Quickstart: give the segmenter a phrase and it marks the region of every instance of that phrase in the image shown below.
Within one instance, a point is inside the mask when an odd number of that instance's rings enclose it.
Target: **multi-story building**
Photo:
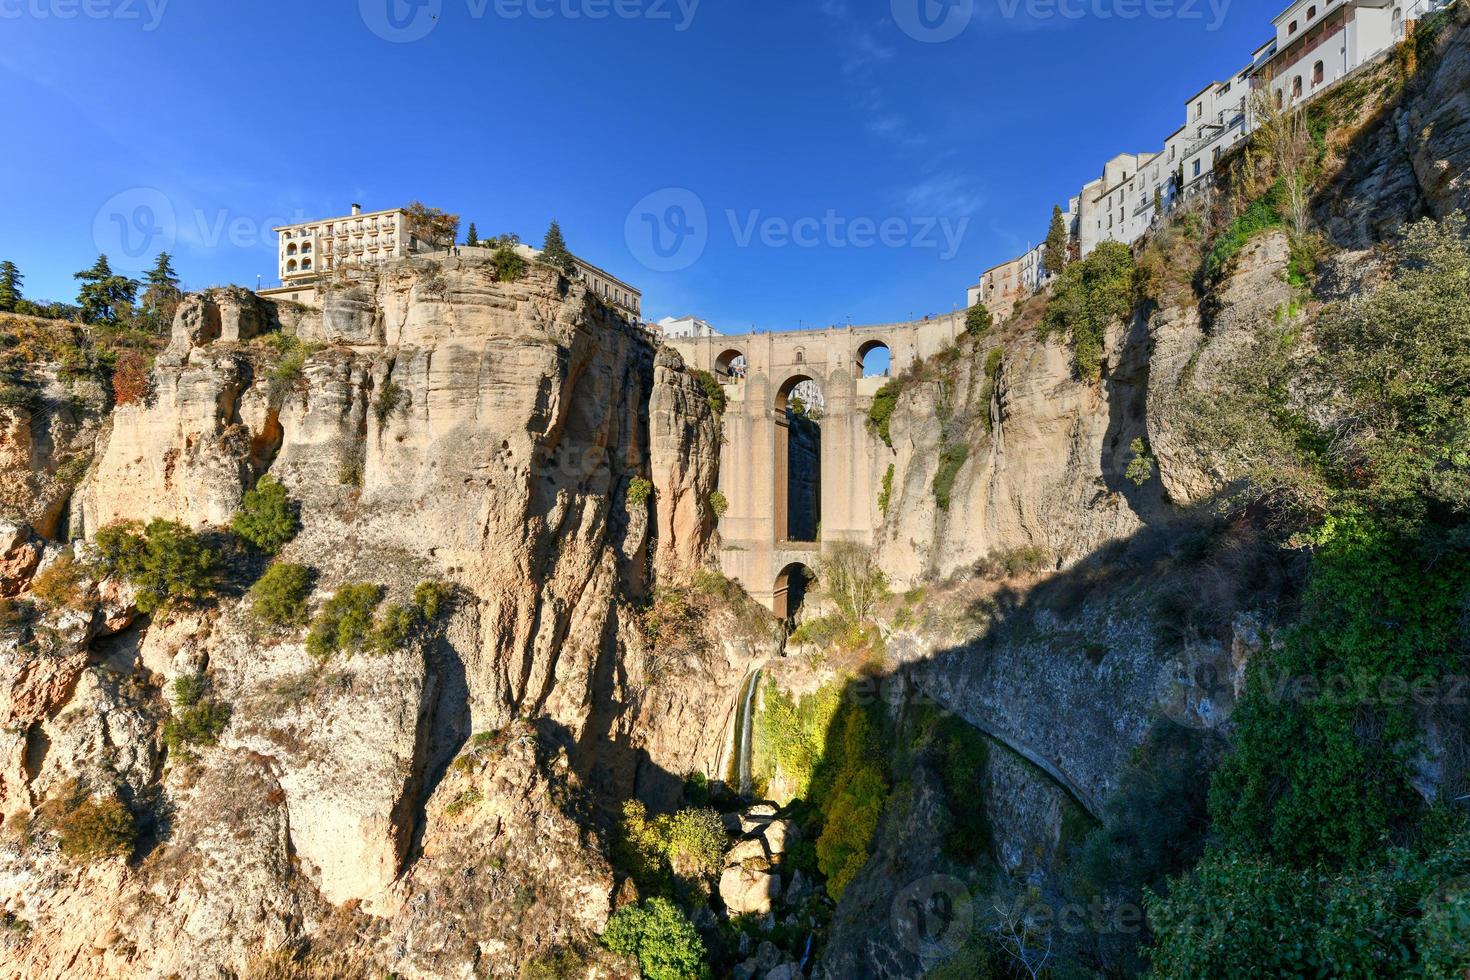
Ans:
[[[364,213],[359,205],[353,204],[349,215],[278,227],[278,265],[281,287],[261,291],[262,295],[312,305],[321,280],[338,267],[374,265],[419,254],[477,251],[471,246],[460,247],[406,209],[398,208]],[[641,316],[641,292],[618,278],[574,255],[575,277],[608,303],[637,319]],[[520,243],[516,250],[529,260],[539,258],[541,251]],[[487,251],[488,244],[477,247]]]
[[[1181,200],[1194,196],[1212,183],[1217,163],[1246,140],[1258,122],[1255,99],[1262,90],[1278,109],[1302,104],[1383,55],[1410,32],[1415,21],[1448,4],[1449,0],[1295,0],[1272,20],[1275,35],[1252,53],[1250,63],[1225,80],[1212,82],[1185,102],[1185,123],[1166,138],[1161,153],[1119,154],[1104,165],[1103,173],[1069,201],[1067,223],[1076,255],[1086,256],[1102,241],[1135,242]],[[1013,277],[1020,280],[1020,258],[990,268],[969,291],[969,303],[984,302],[995,312],[1009,307],[1006,291]]]
[[[360,205],[353,204],[349,215],[278,227],[278,270],[282,287],[262,292],[272,297],[308,302],[321,278],[340,266],[378,264],[445,245],[436,241],[434,231],[403,208],[363,213]]]

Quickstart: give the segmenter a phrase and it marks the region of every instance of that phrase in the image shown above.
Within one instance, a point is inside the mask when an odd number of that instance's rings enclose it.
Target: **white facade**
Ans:
[[[414,220],[407,210],[401,208],[363,213],[355,203],[349,215],[273,228],[278,235],[278,267],[280,282],[287,287],[308,283],[342,265],[367,265],[381,263],[433,247],[432,231]]]
[[[706,321],[697,318],[691,315],[677,318],[667,317],[657,323],[659,329],[665,338],[693,338],[722,336],[720,332],[716,330]]]
[[[1120,154],[1105,163],[1102,175],[1069,200],[1066,223],[1078,255],[1086,256],[1102,241],[1136,242],[1160,219],[1159,204],[1166,214],[1178,200],[1192,196],[1211,184],[1217,162],[1247,139],[1254,125],[1252,100],[1256,91],[1268,87],[1277,106],[1301,105],[1387,52],[1407,35],[1413,22],[1447,5],[1450,0],[1295,0],[1272,20],[1275,35],[1252,53],[1250,62],[1227,80],[1212,82],[1185,102],[1185,124],[1167,137],[1160,153]],[[967,293],[969,305],[983,302],[999,315],[1014,281],[1035,290],[1041,284],[1039,252],[1035,251],[990,268]]]

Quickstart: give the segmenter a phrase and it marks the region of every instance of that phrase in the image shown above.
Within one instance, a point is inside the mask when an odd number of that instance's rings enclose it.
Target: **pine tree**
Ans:
[[[575,262],[565,243],[561,230],[557,221],[553,220],[548,228],[542,249],[542,261],[559,269],[569,276],[575,272]]]
[[[470,222],[465,243],[466,247],[473,247],[479,245],[479,240],[475,223]]]
[[[92,268],[77,273],[73,277],[83,283],[78,296],[83,322],[113,324],[130,311],[139,286],[137,281],[114,273],[104,253]]]
[[[171,263],[171,254],[162,251],[158,256],[155,266],[145,277],[146,287],[142,296],[142,326],[156,333],[162,333],[171,323],[182,294],[179,285],[180,281]]]
[[[23,281],[23,277],[13,262],[7,260],[0,264],[0,312],[15,312],[22,299],[21,288]]]
[[[1059,206],[1055,206],[1045,242],[1045,250],[1043,258],[1045,272],[1049,275],[1054,275],[1060,272],[1067,263],[1069,248],[1069,238],[1063,213]]]

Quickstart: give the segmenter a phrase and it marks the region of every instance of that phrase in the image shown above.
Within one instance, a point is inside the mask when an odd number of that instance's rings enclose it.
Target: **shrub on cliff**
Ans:
[[[31,587],[33,594],[44,603],[52,607],[61,607],[81,609],[86,599],[85,579],[85,568],[74,559],[68,551],[59,556],[43,571],[32,580]]]
[[[136,606],[144,613],[151,613],[174,601],[199,602],[214,594],[219,587],[220,561],[218,553],[207,546],[201,536],[179,523],[156,519],[145,526],[136,521],[114,523],[100,530],[95,539],[98,572],[105,577],[122,577],[137,590]]]
[[[994,318],[989,309],[978,303],[968,309],[965,318],[965,331],[972,336],[980,336],[987,332],[993,324]]]
[[[644,980],[707,980],[711,972],[706,963],[706,948],[694,926],[679,908],[667,899],[654,897],[640,904],[625,905],[611,916],[602,937],[603,944],[615,953],[636,958]]]
[[[232,714],[229,706],[210,696],[208,684],[203,675],[182,675],[174,681],[174,703],[164,726],[162,742],[171,755],[185,759],[194,758],[193,748],[214,746]]]
[[[374,613],[383,598],[384,590],[380,585],[366,583],[343,585],[321,608],[314,619],[307,638],[307,652],[321,661],[338,652],[353,653],[360,649],[369,636],[374,624]]]
[[[893,447],[890,425],[891,418],[896,406],[902,387],[898,379],[887,381],[875,394],[869,410],[868,421],[869,426],[889,448]]]
[[[503,243],[496,247],[491,256],[491,263],[495,271],[497,281],[508,283],[516,282],[525,274],[527,267],[527,262],[515,249],[511,244]]]
[[[55,820],[61,852],[74,860],[88,862],[110,857],[130,857],[138,839],[136,822],[130,810],[114,796],[98,797],[84,792],[73,783],[63,798],[63,808]]]
[[[250,590],[252,615],[261,623],[275,627],[303,625],[307,618],[307,600],[312,590],[315,576],[313,570],[303,565],[287,563],[277,563],[270,566]]]
[[[1084,259],[1066,266],[1059,275],[1044,312],[1041,332],[1043,339],[1055,334],[1065,335],[1073,345],[1076,374],[1083,380],[1096,380],[1100,375],[1103,338],[1107,327],[1126,318],[1132,311],[1136,290],[1136,271],[1134,259],[1128,246],[1115,242],[1102,242]]]
[[[877,737],[878,731],[871,706],[859,703],[850,697],[840,702],[827,737],[825,751],[813,774],[811,800],[821,814],[821,830],[815,842],[819,868],[827,878],[826,891],[837,902],[867,861],[872,841],[888,796],[885,756]]]
[[[268,475],[261,478],[255,487],[245,494],[241,507],[232,518],[231,529],[239,537],[268,555],[274,555],[300,531],[300,524],[297,506],[289,499],[285,487]]]

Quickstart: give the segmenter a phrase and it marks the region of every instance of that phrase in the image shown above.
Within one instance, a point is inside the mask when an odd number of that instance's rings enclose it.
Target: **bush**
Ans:
[[[1134,456],[1126,466],[1124,477],[1140,487],[1152,478],[1154,470],[1154,458],[1145,439],[1140,437],[1132,440],[1129,447]]]
[[[231,529],[236,535],[267,554],[274,555],[299,532],[300,524],[296,506],[289,500],[285,487],[268,475],[261,478],[255,487],[245,494],[241,507],[232,518]]]
[[[668,829],[668,855],[674,872],[683,875],[714,875],[720,872],[724,856],[730,844],[721,816],[716,811],[706,808],[687,808],[677,812],[670,821]]]
[[[1052,567],[1052,558],[1049,552],[1039,547],[1032,546],[1008,550],[991,554],[980,560],[974,566],[975,574],[982,579],[997,580],[1042,571]]]
[[[435,580],[425,580],[416,586],[413,595],[413,601],[423,622],[430,623],[435,621],[453,596],[453,587]]]
[[[721,817],[715,810],[701,807],[687,807],[672,815],[661,815],[650,819],[642,803],[634,800],[623,803],[614,850],[614,859],[618,866],[629,875],[644,893],[671,894],[674,878],[699,880],[719,873],[729,842]]]
[[[726,407],[726,397],[722,387],[714,375],[707,371],[695,370],[694,375],[699,382],[705,393],[709,405],[716,416],[722,416]]]
[[[983,305],[977,304],[968,309],[965,320],[965,331],[972,336],[980,336],[987,332],[993,324],[993,314]]]
[[[884,517],[888,515],[892,492],[895,469],[894,464],[890,463],[886,469],[881,484],[878,500],[881,513]]]
[[[111,386],[114,403],[118,406],[147,402],[150,391],[150,369],[148,360],[142,353],[132,350],[123,350],[118,356],[111,375]]]
[[[381,655],[388,653],[402,646],[417,623],[417,611],[400,603],[393,603],[382,610],[375,618],[372,630],[367,640],[367,647],[373,653]]]
[[[1074,363],[1078,377],[1084,380],[1096,380],[1100,375],[1103,337],[1108,326],[1126,318],[1132,310],[1136,291],[1136,266],[1129,246],[1114,242],[1102,242],[1085,259],[1067,265],[1059,275],[1043,314],[1042,336],[1061,333],[1070,338],[1074,351]]]
[[[711,972],[705,963],[706,949],[694,926],[678,907],[665,898],[653,897],[640,904],[625,905],[610,917],[602,939],[603,944],[615,953],[636,958],[645,980],[707,980]]]
[[[887,382],[876,392],[869,410],[868,421],[869,425],[889,448],[893,447],[890,425],[892,415],[895,409],[902,386],[898,380],[894,379]]]
[[[390,377],[383,381],[373,402],[373,411],[380,429],[385,427],[395,415],[406,415],[411,398],[409,392]]]
[[[711,511],[718,521],[728,510],[729,504],[728,499],[724,493],[718,490],[713,490],[708,497]]]
[[[74,860],[88,862],[110,857],[130,858],[136,844],[137,826],[131,811],[116,797],[100,797],[84,795],[73,787],[72,797],[57,818],[55,825],[59,834],[61,851]]]
[[[888,797],[886,770],[871,707],[852,698],[842,699],[833,717],[826,748],[813,774],[811,800],[821,813],[822,829],[815,842],[819,868],[827,878],[826,891],[837,902],[867,861],[871,844]]]
[[[1208,279],[1216,281],[1227,271],[1232,260],[1249,241],[1258,234],[1269,229],[1284,226],[1283,199],[1286,192],[1285,178],[1281,178],[1260,198],[1249,205],[1217,238],[1205,259],[1205,273]]]
[[[627,492],[627,500],[629,505],[633,507],[640,507],[646,505],[653,492],[653,485],[651,481],[641,477],[636,477],[630,482]]]
[[[32,580],[31,587],[33,594],[45,604],[54,608],[64,608],[81,609],[86,599],[86,569],[74,559],[70,552],[64,552]]]
[[[307,621],[307,600],[313,589],[315,574],[313,570],[303,565],[287,563],[277,563],[270,566],[250,590],[252,601],[251,612],[257,620],[271,627],[298,626]]]
[[[185,759],[193,758],[195,747],[210,747],[216,745],[231,716],[230,707],[216,700],[205,698],[202,692],[193,695],[199,699],[193,704],[177,706],[165,722],[163,732],[163,743],[169,754]]]
[[[584,959],[571,949],[562,947],[529,959],[520,967],[519,980],[578,980],[586,973],[586,965]]]
[[[527,261],[509,244],[501,244],[493,252],[490,260],[496,274],[497,281],[509,283],[518,281],[525,273],[528,267]]]
[[[969,446],[964,443],[946,445],[941,452],[939,466],[933,481],[933,490],[938,508],[948,512],[954,483],[969,454]]]
[[[376,584],[344,584],[323,606],[314,619],[307,640],[307,650],[314,657],[323,660],[338,652],[353,653],[360,649],[374,627],[373,615],[383,597],[384,589]]]
[[[175,601],[199,602],[214,594],[218,587],[220,566],[218,553],[205,545],[201,536],[179,523],[156,519],[143,526],[135,521],[117,523],[101,529],[96,536],[97,566],[103,577],[121,576],[137,589],[136,605],[141,612],[151,613]]]

